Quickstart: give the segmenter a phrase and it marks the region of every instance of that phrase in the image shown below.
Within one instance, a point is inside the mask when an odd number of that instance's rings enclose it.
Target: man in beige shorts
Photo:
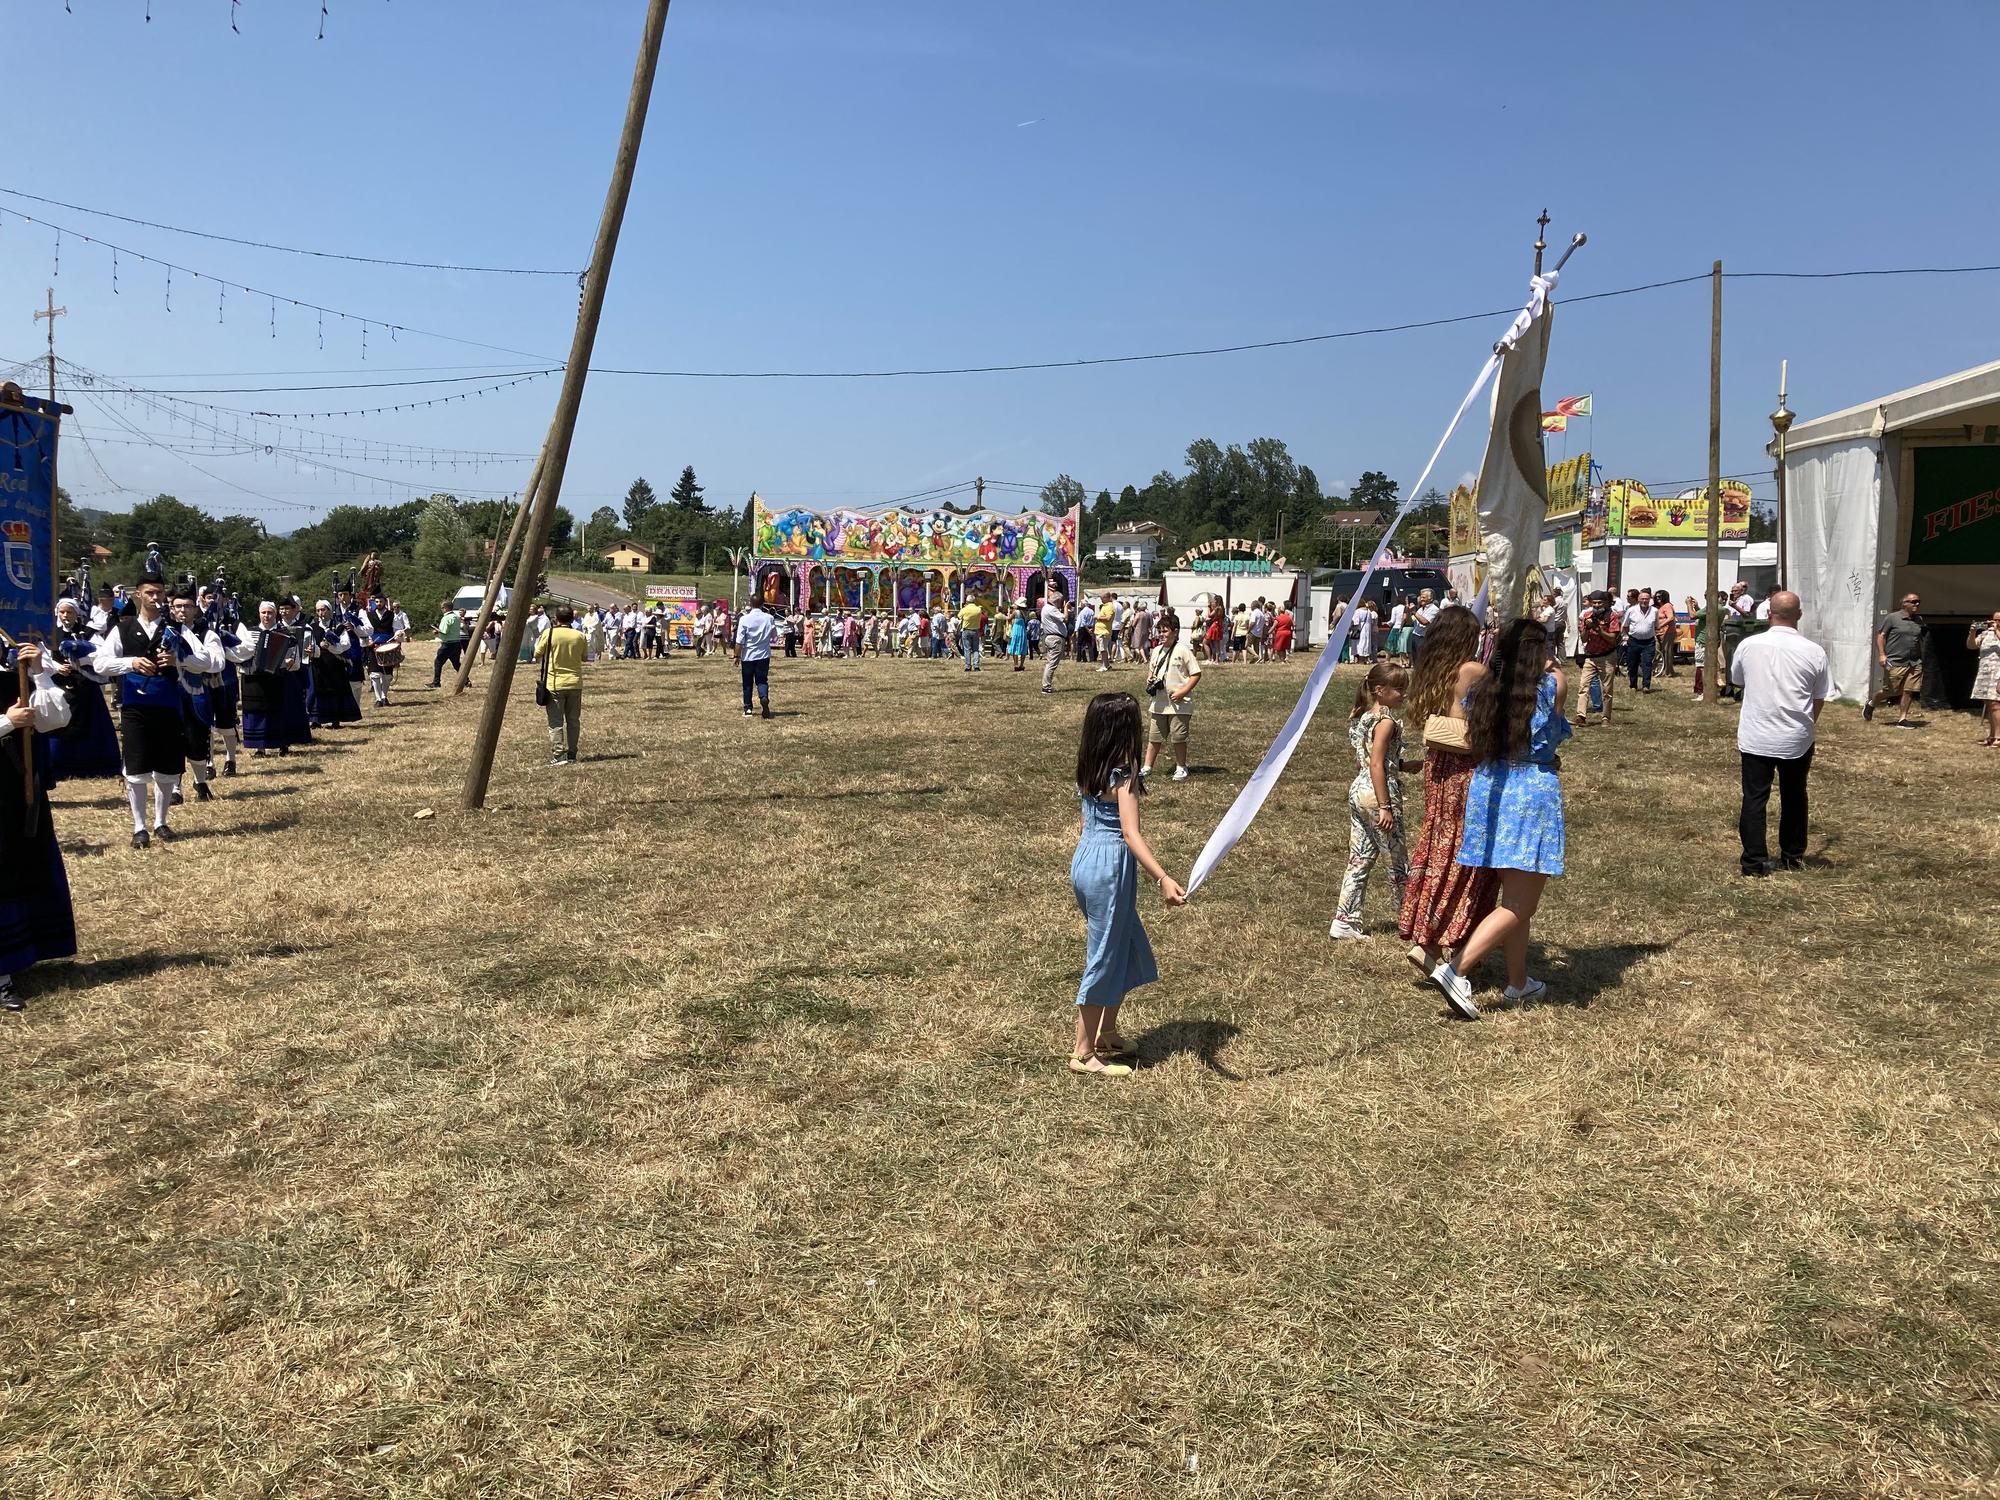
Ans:
[[[1193,709],[1191,700],[1203,667],[1183,639],[1177,617],[1169,611],[1159,624],[1159,642],[1147,661],[1147,690],[1150,700],[1148,743],[1142,776],[1150,776],[1162,744],[1170,746],[1176,767],[1171,778],[1176,781],[1187,779],[1189,731]]]
[[[1902,597],[1898,609],[1887,616],[1876,633],[1878,661],[1885,673],[1884,690],[1871,696],[1863,707],[1864,720],[1872,720],[1877,706],[1892,700],[1900,700],[1897,727],[1920,728],[1925,721],[1911,716],[1912,706],[1924,687],[1923,654],[1927,626],[1919,613],[1920,597],[1913,592]]]

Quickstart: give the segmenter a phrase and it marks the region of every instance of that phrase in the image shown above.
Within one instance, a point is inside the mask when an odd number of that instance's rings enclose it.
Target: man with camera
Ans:
[[[1175,763],[1172,780],[1187,780],[1189,735],[1193,706],[1191,701],[1203,667],[1182,637],[1177,616],[1170,611],[1159,622],[1160,639],[1148,662],[1146,690],[1150,703],[1148,742],[1142,776],[1150,776],[1162,744],[1170,745]]]

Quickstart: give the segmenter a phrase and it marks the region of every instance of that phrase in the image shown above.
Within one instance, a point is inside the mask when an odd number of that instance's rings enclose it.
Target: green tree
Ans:
[[[623,508],[624,527],[633,535],[645,536],[649,529],[649,523],[658,507],[657,496],[645,477],[638,477],[629,485]]]
[[[1365,471],[1349,493],[1346,509],[1373,509],[1383,514],[1385,518],[1395,509],[1399,485],[1381,471]]]
[[[1127,484],[1122,488],[1113,508],[1113,524],[1123,524],[1145,518],[1140,515],[1140,500],[1139,493],[1133,485]]]
[[[550,536],[550,546],[558,552],[564,549],[574,540],[576,524],[574,516],[565,507],[558,505],[553,512]]]
[[[135,563],[142,560],[150,545],[158,544],[169,573],[188,570],[190,556],[211,553],[216,543],[216,525],[205,512],[170,495],[162,494],[134,506],[130,512],[110,518],[111,550],[122,558]]]
[[[586,525],[584,532],[584,550],[594,559],[597,553],[610,545],[620,532],[620,514],[608,504],[596,508]]]
[[[696,474],[691,464],[684,467],[671,494],[671,500],[674,506],[684,513],[692,515],[707,515],[710,511],[703,498],[704,489],[696,480]]]
[[[1043,487],[1040,493],[1040,506],[1043,513],[1053,516],[1064,516],[1073,508],[1083,505],[1087,498],[1083,485],[1064,472]]]
[[[1449,547],[1449,498],[1432,486],[1419,500],[1397,528],[1393,543],[1396,548],[1411,556],[1443,556]]]
[[[437,572],[456,575],[464,570],[472,545],[470,530],[454,496],[437,493],[426,502],[418,518],[416,539],[411,550],[414,561]]]

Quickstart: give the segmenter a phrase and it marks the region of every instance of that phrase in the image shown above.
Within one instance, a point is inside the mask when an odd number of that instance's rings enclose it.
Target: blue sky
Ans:
[[[1700,271],[2000,263],[1999,207],[1980,183],[2000,11],[1980,3],[1921,5],[1909,40],[1878,6],[1681,3],[1555,12],[1477,5],[931,3],[677,0],[595,364],[702,369],[841,369],[1062,359],[1252,341],[1513,306],[1522,298],[1537,210],[1550,209],[1552,239],[1589,231],[1562,290],[1587,293]],[[10,116],[15,147],[0,186],[177,225],[367,255],[550,267],[581,266],[600,207],[644,5],[638,0],[330,0],[326,41],[306,1],[244,0],[237,36],[220,1],[81,0],[10,0]],[[1410,482],[1504,319],[1391,336],[1138,366],[883,382],[591,379],[563,498],[574,512],[617,500],[637,473],[663,491],[689,462],[718,502],[866,503],[971,477],[1141,485],[1196,438],[1282,437],[1330,489],[1373,467]],[[1992,358],[2000,275],[1840,282],[1730,282],[1725,294],[1724,471],[1761,470],[1780,357],[1791,360],[1792,406],[1807,417]],[[64,236],[58,352],[112,377],[181,388],[411,379],[530,360],[413,335],[369,339],[281,307],[273,339],[268,306],[175,279],[171,314],[158,271],[109,255]],[[0,198],[0,362],[35,355],[53,242],[27,211],[198,270],[374,317],[560,358],[575,314],[573,283],[353,266],[194,240]],[[1544,395],[1594,394],[1596,453],[1612,472],[1656,482],[1698,477],[1706,467],[1707,287],[1699,284],[1560,311]],[[527,465],[435,470],[348,458],[385,487],[256,457],[180,457],[146,446],[89,402],[79,413],[102,467],[66,443],[65,484],[111,509],[158,490],[290,527],[328,504],[515,487]],[[556,394],[551,379],[433,411],[311,423],[373,441],[512,452],[537,446]],[[275,394],[203,396],[216,404],[298,411],[336,397]],[[1448,484],[1477,465],[1479,433],[1456,442],[1439,475]],[[158,414],[113,405],[140,432],[171,432]]]

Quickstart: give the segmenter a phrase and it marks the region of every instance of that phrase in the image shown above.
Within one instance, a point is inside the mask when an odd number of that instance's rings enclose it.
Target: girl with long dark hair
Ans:
[[[1504,952],[1507,969],[1506,1000],[1530,1004],[1546,995],[1546,985],[1526,974],[1530,925],[1548,878],[1564,872],[1564,824],[1557,749],[1572,733],[1562,709],[1564,686],[1560,669],[1548,660],[1546,628],[1531,619],[1518,619],[1503,630],[1486,675],[1473,689],[1467,715],[1468,746],[1478,763],[1467,786],[1464,832],[1458,862],[1499,871],[1499,902],[1472,931],[1456,964],[1448,960],[1435,966],[1431,975],[1461,1017],[1479,1019],[1470,983],[1459,973],[1496,949]]]
[[[1467,702],[1487,673],[1479,658],[1481,627],[1476,615],[1462,605],[1442,609],[1428,634],[1424,651],[1412,673],[1404,718],[1424,740],[1422,824],[1416,838],[1399,915],[1399,935],[1409,944],[1408,959],[1425,976],[1462,945],[1493,906],[1500,878],[1489,868],[1460,864],[1457,857],[1464,836],[1467,790],[1478,763],[1465,736]],[[1435,734],[1426,733],[1426,724],[1439,720]]]
[[[1140,705],[1128,692],[1096,694],[1086,710],[1076,765],[1076,787],[1082,806],[1080,834],[1071,869],[1072,888],[1088,927],[1086,960],[1076,999],[1076,1027],[1070,1070],[1103,1077],[1130,1074],[1130,1065],[1114,1060],[1131,1052],[1118,1031],[1118,1011],[1126,993],[1157,978],[1155,960],[1136,907],[1138,870],[1158,882],[1168,907],[1184,904],[1186,892],[1161,867],[1139,829],[1138,798],[1145,790],[1139,772],[1146,737]]]

